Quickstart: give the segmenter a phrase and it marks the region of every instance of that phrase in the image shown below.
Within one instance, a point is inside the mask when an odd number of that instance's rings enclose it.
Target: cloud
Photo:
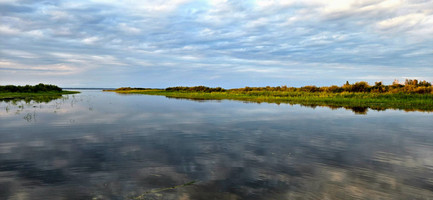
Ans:
[[[314,82],[322,84],[342,84],[344,79],[360,77],[385,77],[394,76],[403,77],[408,75],[378,70],[385,66],[387,70],[405,73],[410,72],[400,69],[412,68],[411,77],[424,77],[433,81],[433,58],[432,45],[433,8],[430,1],[398,1],[394,0],[378,1],[372,0],[359,2],[355,0],[326,2],[322,1],[267,1],[245,2],[224,0],[218,1],[188,1],[184,0],[162,1],[120,1],[96,0],[92,1],[1,1],[0,42],[4,47],[0,53],[0,59],[27,66],[54,67],[58,65],[74,66],[76,75],[70,77],[68,81],[97,86],[116,87],[121,84],[126,85],[161,87],[192,84],[240,87],[252,84],[281,85],[292,84],[298,86]],[[53,75],[49,80],[62,86],[67,78]],[[363,76],[352,74],[362,71]],[[339,66],[341,70],[335,70],[334,66]],[[42,80],[48,76],[39,76]],[[91,75],[93,82],[88,82]]]
[[[38,56],[36,54],[27,52],[26,51],[14,50],[0,50],[1,53],[7,55],[14,56],[12,57],[25,58],[30,58],[28,59],[38,58]]]
[[[0,25],[0,34],[9,35],[17,34],[21,32],[20,31],[16,29],[12,28],[8,26]]]
[[[21,75],[24,74],[38,75],[47,76],[61,76],[66,75],[75,74],[80,72],[80,69],[74,66],[69,65],[65,64],[41,65],[28,65],[6,60],[0,60],[0,70],[3,74],[7,73],[11,73],[15,74],[16,73]]]

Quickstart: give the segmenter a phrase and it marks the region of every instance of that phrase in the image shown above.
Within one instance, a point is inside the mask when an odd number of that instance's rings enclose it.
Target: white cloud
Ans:
[[[49,68],[67,71],[67,67],[78,68],[84,82],[90,71],[107,78],[114,72],[124,77],[124,82],[139,80],[151,80],[158,84],[174,83],[179,80],[190,83],[206,80],[195,77],[219,77],[215,81],[234,84],[238,81],[235,75],[243,77],[249,80],[248,76],[253,76],[258,80],[276,82],[272,78],[284,80],[284,77],[300,76],[326,80],[350,77],[367,77],[372,74],[385,77],[394,76],[374,69],[386,65],[388,71],[399,71],[403,68],[409,66],[420,74],[432,75],[433,52],[431,52],[433,29],[433,8],[431,1],[367,0],[328,1],[316,0],[307,1],[297,0],[279,1],[275,0],[257,1],[191,1],[181,0],[133,1],[96,0],[88,1],[60,2],[54,6],[31,1],[22,8],[16,10],[17,3],[0,18],[0,42],[3,46],[1,58],[22,66],[21,70],[45,70]],[[26,68],[32,65],[43,68]],[[65,69],[55,65],[65,65]],[[193,77],[191,81],[187,77]]]
[[[70,14],[64,11],[54,10],[50,12],[51,18],[53,20],[68,20],[73,18]]]
[[[20,32],[19,30],[6,25],[0,25],[0,34],[4,34],[11,35],[19,34]]]
[[[125,23],[120,23],[119,25],[119,29],[124,32],[130,34],[137,34],[141,33],[141,30],[138,28],[130,26]]]
[[[100,38],[96,36],[91,36],[93,37],[88,37],[81,40],[83,43],[87,44],[91,45],[89,44],[94,44],[96,42],[100,40]]]
[[[10,55],[16,57],[32,59],[39,58],[39,56],[37,54],[24,51],[16,50],[8,49],[10,50],[0,50],[1,53],[4,54]]]
[[[166,12],[171,12],[175,10],[180,6],[192,0],[158,0],[148,1],[128,0],[124,1],[102,0],[91,0],[96,3],[100,3],[108,5],[114,5],[117,7],[124,8],[128,8],[130,12],[131,11],[136,11],[135,15],[136,14],[140,15],[143,14],[151,13],[155,13],[160,12],[158,13],[162,14]],[[141,12],[146,12],[144,13],[139,13]]]
[[[426,16],[422,14],[409,14],[407,15],[394,17],[389,19],[383,20],[377,23],[378,27],[381,29],[387,29],[399,27],[403,26],[406,27],[411,27],[418,24],[422,22],[422,21]]]
[[[38,38],[44,37],[44,32],[41,30],[32,30],[25,33],[27,34],[27,35],[31,37],[40,37]]]
[[[99,55],[101,54],[95,55],[71,53],[49,52],[51,53],[48,54],[52,56],[58,58],[60,62],[66,62],[78,65],[85,65],[87,70],[99,65],[126,65],[114,56],[110,55]]]
[[[5,70],[6,69],[13,72],[19,71],[21,73],[26,73],[27,72],[36,75],[67,75],[74,74],[78,73],[82,71],[80,68],[70,65],[59,63],[60,64],[38,65],[29,65],[16,62],[8,60],[0,60],[0,70]]]

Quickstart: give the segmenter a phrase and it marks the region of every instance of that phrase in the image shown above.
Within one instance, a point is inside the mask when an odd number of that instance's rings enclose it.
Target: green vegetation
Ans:
[[[64,91],[59,87],[54,85],[44,84],[40,83],[40,84],[33,86],[28,85],[24,86],[16,86],[12,85],[0,86],[0,101],[12,101],[23,100],[27,102],[31,101],[42,102],[48,102],[54,99],[61,98],[63,94],[74,94],[79,92],[71,91]]]
[[[311,107],[320,106],[325,106],[333,108],[338,108],[342,107],[353,110],[354,112],[362,114],[366,112],[368,108],[375,110],[396,109],[402,109],[408,111],[433,111],[433,88],[431,83],[424,81],[410,80],[406,80],[405,84],[400,84],[395,82],[391,85],[384,85],[380,82],[376,82],[372,87],[366,82],[359,82],[352,84],[347,83],[340,87],[335,85],[328,87],[305,86],[299,88],[283,86],[273,87],[249,87],[233,89],[211,88],[203,86],[189,87],[170,87],[165,89],[133,88],[120,88],[112,91],[124,94],[135,94],[162,95],[171,98],[180,98],[196,100],[221,100],[225,99],[247,101],[260,103],[264,102],[281,104],[279,103],[298,104]]]
[[[46,84],[44,84],[40,83],[40,84],[33,86],[29,85],[21,86],[8,85],[4,86],[0,86],[0,92],[2,93],[6,92],[19,93],[28,93],[47,92],[60,92],[63,90],[59,87],[54,85]]]

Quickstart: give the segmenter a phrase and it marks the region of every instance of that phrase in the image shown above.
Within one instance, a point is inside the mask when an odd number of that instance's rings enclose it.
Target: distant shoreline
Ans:
[[[233,89],[211,88],[203,86],[189,87],[174,87],[163,89],[141,88],[120,88],[113,90],[103,90],[109,92],[116,92],[120,94],[134,94],[155,95],[164,96],[170,98],[176,98],[196,100],[234,100],[261,103],[275,103],[298,104],[311,107],[320,106],[326,106],[332,108],[338,108],[343,107],[361,113],[368,108],[375,110],[396,109],[408,111],[433,111],[433,92],[431,84],[427,82],[420,82],[409,80],[410,84],[402,85],[401,84],[385,85],[378,83],[374,86],[370,86],[364,82],[360,82],[353,84],[346,84],[341,87],[336,86],[324,87],[308,86],[297,88],[282,86],[284,87],[249,87]]]
[[[65,87],[61,89],[72,90],[114,90],[117,88],[77,88],[69,87]]]
[[[66,94],[73,94],[80,93],[77,91],[66,91],[59,87],[54,85],[44,84],[40,83],[40,84],[32,86],[31,85],[21,86],[10,85],[0,86],[0,101],[9,101],[22,100],[29,101],[33,100],[38,101],[47,101],[53,99],[59,98]]]

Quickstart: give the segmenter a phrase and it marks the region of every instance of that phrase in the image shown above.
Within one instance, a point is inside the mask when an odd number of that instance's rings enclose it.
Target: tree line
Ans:
[[[329,86],[318,87],[313,85],[311,86],[295,87],[281,86],[273,87],[269,86],[263,87],[248,87],[232,89],[224,89],[220,87],[213,88],[204,86],[185,87],[181,86],[175,87],[170,87],[165,89],[166,91],[175,92],[226,92],[224,91],[234,92],[264,91],[298,92],[321,92],[338,93],[347,92],[352,93],[356,92],[367,93],[403,93],[424,94],[433,93],[433,88],[431,83],[426,81],[419,81],[415,79],[406,79],[403,85],[398,82],[394,81],[391,85],[385,85],[381,82],[377,82],[373,85],[369,85],[366,81],[362,81],[351,84],[347,81],[344,85],[340,86],[335,85]]]
[[[46,92],[61,92],[62,90],[62,88],[58,87],[59,86],[49,84],[45,84],[39,83],[39,84],[32,86],[33,85],[18,86],[12,85],[8,85],[0,86],[0,92],[6,92],[23,93],[27,93]]]
[[[213,88],[204,86],[185,87],[181,86],[178,86],[176,87],[169,87],[164,90],[168,91],[172,91],[172,92],[176,91],[180,91],[187,92],[187,91],[192,92],[223,92],[227,90],[220,87]]]
[[[138,90],[152,90],[152,88],[141,88],[133,87],[135,88],[127,87],[121,87],[114,90],[115,91],[123,91]],[[108,90],[103,90],[106,91],[110,91]]]

